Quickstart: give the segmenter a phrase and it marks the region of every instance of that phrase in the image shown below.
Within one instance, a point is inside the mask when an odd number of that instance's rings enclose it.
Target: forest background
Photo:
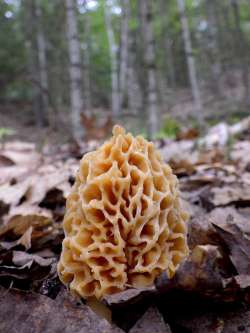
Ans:
[[[135,133],[139,132],[152,137],[174,136],[181,125],[202,128],[222,120],[230,122],[238,121],[248,113],[250,101],[250,80],[249,76],[250,56],[250,2],[246,0],[106,0],[64,0],[0,0],[0,124],[2,135],[9,135],[31,141],[43,141],[56,136],[61,142],[72,138],[100,138],[106,135],[113,123],[119,122]],[[35,125],[38,129],[34,132]]]

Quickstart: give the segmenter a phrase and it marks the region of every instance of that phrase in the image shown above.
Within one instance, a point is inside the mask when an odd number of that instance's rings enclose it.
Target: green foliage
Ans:
[[[0,140],[4,139],[4,138],[12,135],[16,133],[15,132],[13,129],[9,128],[0,127]]]
[[[171,138],[175,139],[181,128],[180,124],[175,119],[171,117],[167,117],[165,120],[163,125],[159,132],[157,133],[156,137],[157,139],[166,138]]]
[[[11,90],[6,88],[10,87],[18,81],[21,82],[21,75],[26,62],[25,57],[25,48],[24,37],[21,30],[20,25],[20,17],[18,9],[14,5],[8,4],[1,0],[0,9],[0,75],[0,84],[3,82],[8,84],[1,86],[0,93],[0,97],[9,97],[8,93]],[[19,95],[19,90],[18,93],[14,95]]]

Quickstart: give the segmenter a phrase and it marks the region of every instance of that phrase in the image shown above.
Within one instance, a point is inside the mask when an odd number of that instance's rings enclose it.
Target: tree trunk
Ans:
[[[201,123],[203,122],[202,109],[202,103],[200,91],[197,76],[195,61],[193,54],[193,53],[190,34],[187,17],[186,17],[184,0],[177,0],[178,4],[178,7],[180,15],[182,30],[184,45],[186,55],[188,70],[192,93],[195,105],[196,114],[199,121]]]
[[[250,92],[249,77],[249,65],[248,58],[249,54],[248,53],[249,49],[247,46],[243,32],[241,28],[241,21],[240,16],[239,5],[237,0],[231,0],[231,4],[234,18],[235,28],[235,40],[236,44],[235,46],[237,51],[236,53],[238,59],[240,59],[240,63],[239,64],[241,68],[242,72],[242,79],[245,89],[245,98],[246,104],[250,105],[250,95],[249,97]]]
[[[120,57],[120,71],[119,80],[120,98],[121,108],[125,100],[127,92],[128,76],[128,64],[129,42],[129,30],[130,8],[130,1],[128,0],[123,0],[121,1],[122,7],[121,30],[121,36]]]
[[[208,35],[207,48],[211,66],[212,76],[212,80],[211,89],[213,93],[220,96],[222,94],[220,82],[221,72],[220,54],[219,52],[218,41],[217,22],[216,18],[217,2],[216,0],[206,0],[205,3],[205,7],[207,15],[208,25]]]
[[[147,121],[147,125],[148,135],[150,139],[154,137],[158,129],[158,100],[157,91],[156,70],[155,65],[156,61],[155,56],[155,51],[153,30],[152,26],[153,16],[152,4],[150,0],[139,0],[139,8],[141,12],[140,16],[142,20],[142,24],[144,44],[144,58],[146,74],[146,83],[147,87],[146,92],[146,101]]]
[[[129,44],[128,65],[127,82],[128,104],[129,112],[134,115],[139,115],[139,111],[141,110],[142,104],[142,95],[139,83],[138,72],[136,66],[136,48],[135,41],[132,35],[132,31],[130,29],[129,36]]]
[[[83,78],[84,98],[84,108],[87,114],[90,115],[92,107],[91,96],[91,91],[90,70],[90,49],[91,45],[90,38],[91,31],[90,30],[90,20],[88,10],[86,5],[87,1],[87,0],[84,1],[85,12],[83,20],[84,24],[84,37],[86,40],[85,44],[84,42],[83,64]]]
[[[25,21],[23,25],[24,27],[24,33],[26,37],[26,46],[28,57],[28,80],[31,84],[32,90],[32,109],[37,127],[41,127],[45,126],[47,120],[42,105],[42,97],[43,93],[41,85],[42,78],[40,72],[41,67],[39,61],[38,47],[39,33],[38,25],[37,14],[35,3],[31,0],[27,0],[22,3],[22,5],[25,13],[24,17]],[[46,64],[46,60],[45,53],[42,54],[45,59]],[[46,71],[46,67],[47,66],[43,66],[44,70]],[[45,52],[45,48],[43,48],[43,52]],[[46,79],[47,72],[46,72],[45,77]],[[44,110],[47,111],[47,108]]]
[[[44,33],[43,29],[42,14],[42,10],[40,1],[36,0],[35,3],[35,8],[37,24],[37,32],[36,36],[37,40],[38,64],[39,72],[39,78],[41,90],[41,111],[43,115],[43,118],[48,119],[48,114],[49,114],[48,110],[49,106],[48,89],[48,80],[47,69],[46,46],[46,42]]]
[[[104,6],[105,21],[107,33],[108,38],[110,55],[111,69],[111,74],[112,96],[112,115],[115,119],[119,116],[120,112],[119,84],[118,73],[117,49],[117,45],[116,45],[113,31],[112,27],[110,9],[107,3],[105,3]]]
[[[170,4],[165,0],[160,0],[160,13],[159,13],[162,20],[162,34],[163,46],[165,50],[165,66],[167,70],[168,84],[173,88],[175,88],[176,84],[176,77],[174,64],[173,55],[173,48],[172,50],[173,43],[170,37],[171,37],[168,30],[169,29],[168,18],[169,20],[167,9],[168,11],[167,4]]]
[[[69,66],[70,84],[71,109],[72,125],[73,137],[77,140],[79,140],[83,131],[81,127],[80,118],[80,114],[82,110],[83,106],[83,100],[81,88],[81,68],[80,45],[78,35],[77,27],[76,12],[76,5],[75,0],[65,0],[67,21],[68,45],[69,58],[70,62]]]

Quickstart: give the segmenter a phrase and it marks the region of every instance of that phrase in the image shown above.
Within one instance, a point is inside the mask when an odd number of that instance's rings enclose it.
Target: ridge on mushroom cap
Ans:
[[[122,126],[118,125],[114,125],[112,132],[112,133],[114,136],[118,136],[119,134],[123,135],[125,134],[125,130]]]
[[[180,206],[178,182],[170,167],[162,161],[161,156],[152,143],[140,136],[134,137],[120,126],[116,125],[113,129],[113,137],[96,150],[83,156],[74,186],[67,200],[66,211],[63,224],[65,235],[61,256],[58,266],[59,278],[73,291],[84,297],[94,296],[98,298],[126,289],[130,286],[141,287],[153,284],[155,278],[165,270],[169,277],[173,276],[181,261],[187,256],[188,250],[186,236],[187,231],[186,224],[187,216]]]

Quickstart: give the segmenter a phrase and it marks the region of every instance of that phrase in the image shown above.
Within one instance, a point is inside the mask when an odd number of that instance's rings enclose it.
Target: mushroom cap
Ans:
[[[83,156],[72,191],[67,200],[65,217],[63,223],[65,235],[62,246],[62,251],[58,267],[59,276],[62,282],[69,286],[72,291],[85,298],[93,296],[100,298],[106,295],[118,292],[130,287],[138,288],[152,285],[157,276],[166,271],[169,277],[173,276],[180,263],[188,254],[186,221],[188,216],[181,208],[179,197],[178,181],[169,165],[163,162],[159,153],[152,143],[139,136],[133,137],[130,133],[126,134],[123,128],[116,125],[113,129],[113,137],[98,149]]]

